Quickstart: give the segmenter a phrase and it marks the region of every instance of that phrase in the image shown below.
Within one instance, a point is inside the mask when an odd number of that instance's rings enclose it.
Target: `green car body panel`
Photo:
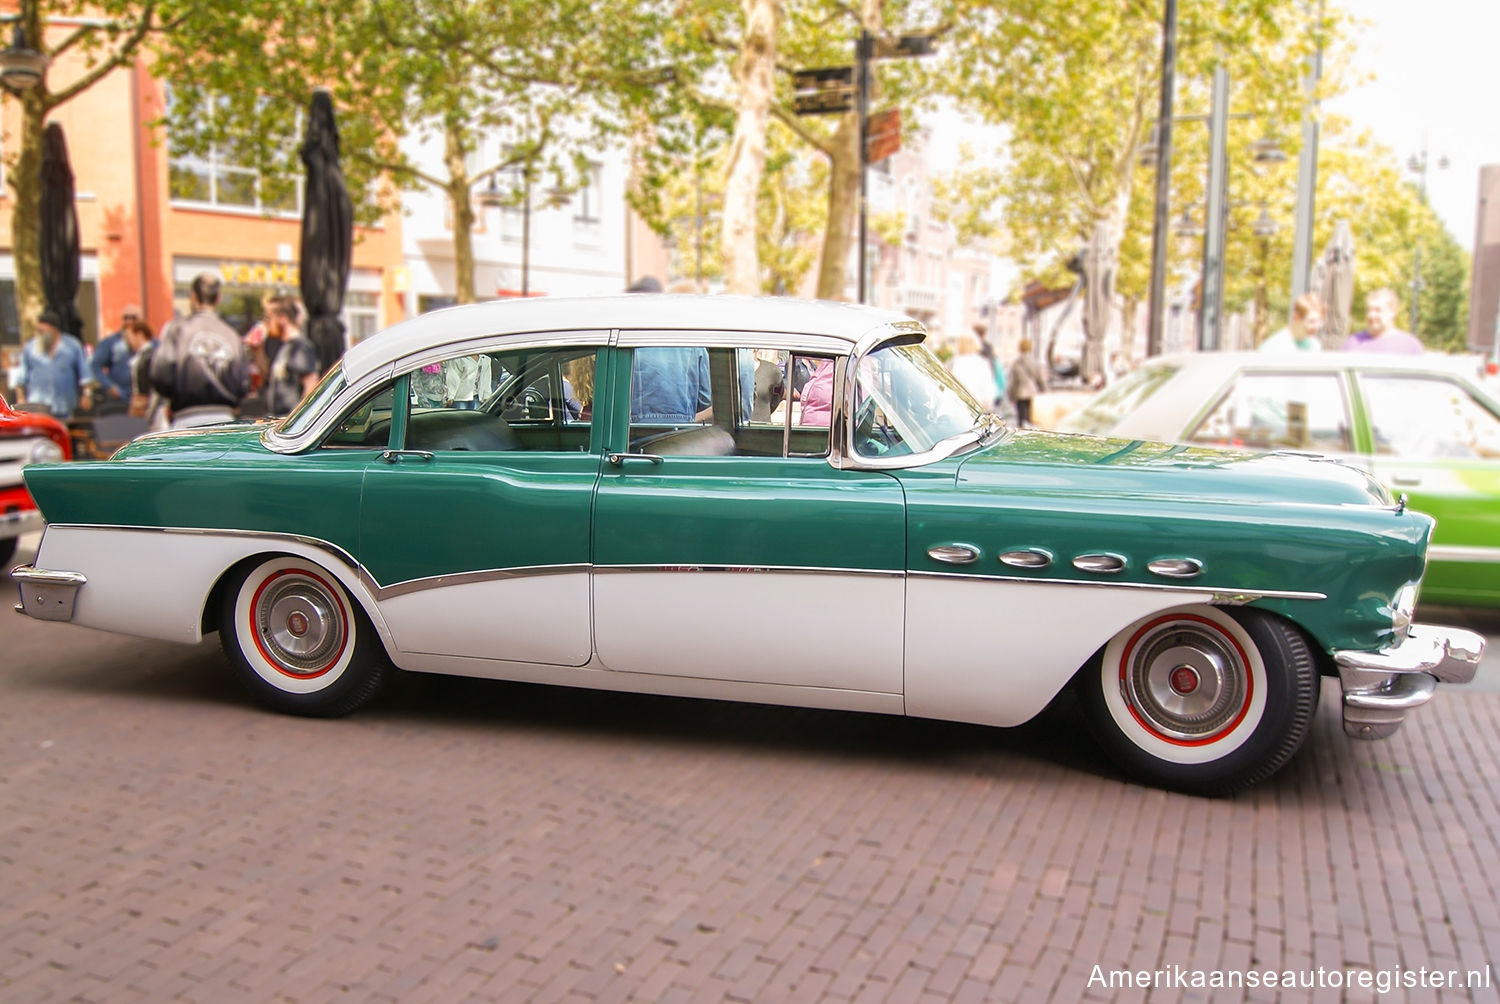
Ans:
[[[1323,594],[1328,600],[1269,598],[1254,601],[1302,625],[1324,650],[1366,646],[1390,633],[1390,609],[1396,589],[1419,578],[1431,519],[1413,512],[1397,513],[1378,483],[1352,468],[1309,459],[1035,432],[1015,432],[991,447],[920,468],[887,472],[841,471],[821,458],[669,458],[661,464],[607,463],[601,453],[440,454],[431,461],[387,462],[377,449],[318,449],[294,456],[275,455],[261,444],[259,427],[236,427],[138,441],[109,461],[29,467],[27,482],[52,523],[220,529],[311,537],[356,556],[381,586],[474,570],[566,565],[766,567],[957,573],[1028,580],[1192,588],[1198,584],[1156,576],[1145,565],[1156,558],[1187,557],[1202,562],[1201,584],[1223,591]],[[982,562],[960,569],[934,561],[927,549],[956,541],[979,547]],[[1056,558],[1046,568],[1019,570],[1000,565],[998,553],[1038,547]],[[1116,574],[1079,572],[1070,559],[1087,552],[1120,554],[1127,564]],[[109,464],[114,491],[99,493],[98,463]]]
[[[978,547],[982,557],[965,574],[1058,582],[1091,582],[1145,586],[1207,587],[1227,591],[1324,594],[1329,600],[1266,598],[1254,602],[1303,626],[1325,651],[1368,645],[1371,632],[1389,636],[1394,593],[1423,574],[1422,549],[1433,524],[1427,516],[1386,506],[1389,497],[1368,475],[1341,465],[1298,457],[1237,452],[1024,431],[984,451],[899,475],[907,494],[909,536],[907,562],[912,571],[953,571],[927,554],[928,548],[957,541]],[[1201,577],[1187,581],[1152,574],[1146,564],[1159,558],[1193,558],[1203,565]],[[1075,555],[1113,553],[1126,559],[1124,569],[1112,574],[1081,572],[1070,564]],[[999,564],[999,553],[1032,548],[1045,551],[1055,559],[1044,568],[1019,570]]]

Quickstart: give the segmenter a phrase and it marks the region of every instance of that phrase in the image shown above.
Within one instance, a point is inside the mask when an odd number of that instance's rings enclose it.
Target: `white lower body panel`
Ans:
[[[901,693],[905,579],[899,575],[837,571],[651,569],[635,570],[599,568],[594,575],[595,637],[599,661],[610,671],[891,694]]]
[[[566,666],[584,666],[592,656],[589,616],[589,573],[585,566],[565,574],[527,575],[441,586],[380,599],[377,606],[389,627],[396,651]]]
[[[1005,727],[1020,725],[1042,711],[1085,662],[1123,628],[1149,613],[1186,604],[1210,602],[1212,594],[1187,590],[1134,589],[1124,585],[1061,584],[915,576],[908,581],[905,690],[907,715]]]

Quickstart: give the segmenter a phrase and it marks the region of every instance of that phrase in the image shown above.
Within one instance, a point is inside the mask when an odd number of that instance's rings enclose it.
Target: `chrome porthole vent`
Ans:
[[[998,555],[998,560],[1003,564],[1010,567],[1028,569],[1038,569],[1048,567],[1054,558],[1049,552],[1038,548],[1024,549],[1007,551]]]
[[[1202,573],[1203,567],[1202,563],[1196,559],[1190,558],[1159,558],[1147,563],[1148,570],[1155,574],[1170,578],[1186,579],[1196,577]]]
[[[1073,566],[1080,571],[1108,574],[1114,574],[1123,571],[1128,563],[1122,555],[1107,553],[1090,553],[1076,556],[1072,562]]]

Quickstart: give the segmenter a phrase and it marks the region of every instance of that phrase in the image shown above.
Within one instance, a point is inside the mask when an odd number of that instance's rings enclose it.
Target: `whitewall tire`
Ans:
[[[225,590],[219,617],[222,647],[242,681],[259,700],[276,710],[303,715],[336,716],[350,713],[374,698],[385,677],[386,655],[365,614],[333,575],[310,561],[290,556],[277,556],[247,567]]]
[[[1291,758],[1307,734],[1316,705],[1319,680],[1312,654],[1302,633],[1286,622],[1255,609],[1196,606],[1156,613],[1127,626],[1107,644],[1098,663],[1084,670],[1082,698],[1100,743],[1124,770],[1150,783],[1202,794],[1225,794],[1267,778]]]

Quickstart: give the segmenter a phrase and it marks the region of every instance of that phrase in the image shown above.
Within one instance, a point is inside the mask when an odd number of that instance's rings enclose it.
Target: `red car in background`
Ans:
[[[42,527],[43,520],[23,482],[22,468],[32,463],[68,460],[72,454],[68,429],[63,423],[48,415],[16,411],[0,396],[0,566],[7,566],[15,553],[17,539],[21,534]]]

